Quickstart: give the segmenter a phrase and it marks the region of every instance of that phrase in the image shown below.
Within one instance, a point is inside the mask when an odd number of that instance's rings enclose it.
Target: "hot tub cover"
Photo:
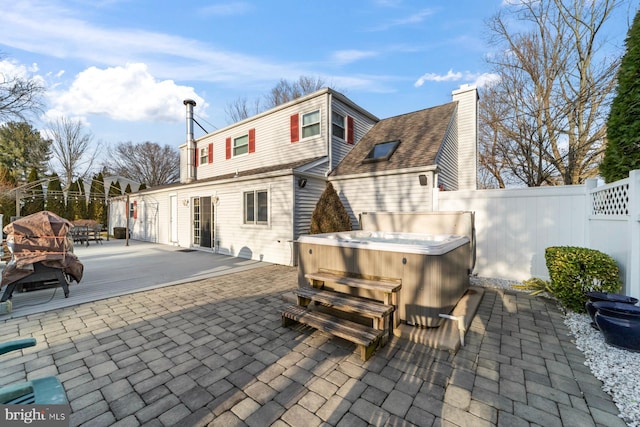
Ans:
[[[0,287],[7,285],[26,277],[33,273],[33,264],[40,262],[45,266],[61,269],[78,283],[81,279],[83,274],[83,265],[73,253],[73,243],[67,236],[69,229],[74,225],[67,220],[49,211],[41,211],[25,217],[18,219],[4,227],[3,231],[7,234],[7,245],[12,253],[11,259],[2,271],[2,280]]]

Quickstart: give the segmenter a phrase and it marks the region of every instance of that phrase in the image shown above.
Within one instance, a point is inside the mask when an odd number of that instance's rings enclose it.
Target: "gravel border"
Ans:
[[[575,338],[576,347],[585,354],[585,365],[589,367],[596,378],[603,382],[603,390],[610,395],[620,412],[620,416],[630,427],[640,427],[640,353],[617,348],[606,344],[601,333],[590,326],[591,320],[587,314],[579,314],[570,311],[565,318],[565,323],[569,328]]]
[[[633,352],[608,345],[600,332],[591,327],[591,320],[588,314],[580,314],[570,311],[565,313],[564,323],[570,330],[575,339],[575,345],[585,355],[585,365],[589,367],[594,376],[603,383],[602,389],[611,396],[620,412],[619,417],[625,421],[629,427],[640,427],[640,353]],[[527,292],[512,286],[523,284],[517,281],[475,277],[471,277],[471,284],[490,288],[507,289],[519,292]]]

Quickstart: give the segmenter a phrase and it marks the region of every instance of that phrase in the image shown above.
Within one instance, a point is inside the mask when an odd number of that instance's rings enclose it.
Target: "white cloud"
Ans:
[[[78,59],[86,63],[107,66],[121,65],[131,61],[144,62],[155,75],[161,78],[174,78],[178,76],[188,76],[190,80],[213,82],[245,82],[249,79],[271,81],[309,73],[292,63],[271,63],[257,56],[240,54],[224,50],[205,42],[190,38],[163,33],[126,28],[112,28],[96,25],[78,16],[80,12],[67,9],[62,2],[39,2],[24,0],[14,3],[13,7],[3,9],[0,15],[0,39],[5,46],[57,58]],[[238,14],[244,3],[232,3],[233,7]]]
[[[44,80],[42,76],[36,74],[39,69],[38,65],[34,63],[28,66],[20,64],[20,63],[14,60],[0,60],[0,80],[7,80],[15,78],[26,79],[34,79],[44,86]]]
[[[497,74],[493,73],[482,73],[476,77],[474,84],[478,87],[482,87],[491,86],[499,82],[501,77]]]
[[[103,115],[115,120],[134,121],[176,122],[184,118],[183,99],[194,99],[204,112],[206,105],[203,99],[190,87],[177,85],[173,80],[159,81],[149,72],[147,66],[141,63],[135,63],[120,67],[103,68],[91,67],[78,74],[68,90],[51,93],[50,100],[52,107],[46,115],[51,118],[62,115],[71,116]]]
[[[455,72],[450,69],[445,75],[441,75],[434,73],[427,73],[421,76],[414,84],[415,87],[420,87],[427,81],[443,82],[444,81],[457,81],[462,79],[463,75],[461,72]]]
[[[497,74],[489,73],[473,73],[468,71],[462,72],[454,72],[451,68],[446,74],[426,73],[416,80],[414,84],[415,87],[422,87],[426,81],[439,82],[462,81],[471,83],[479,87],[482,87],[493,84],[499,80],[499,76]]]
[[[342,64],[350,63],[366,58],[373,57],[378,55],[378,53],[374,51],[369,51],[357,50],[343,50],[335,52],[332,56],[334,60]]]

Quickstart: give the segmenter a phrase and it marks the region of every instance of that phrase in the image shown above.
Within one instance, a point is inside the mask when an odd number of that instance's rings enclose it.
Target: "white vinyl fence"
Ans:
[[[549,278],[544,257],[545,249],[550,246],[576,246],[597,249],[612,256],[619,264],[625,294],[640,298],[640,171],[631,171],[629,178],[612,183],[598,186],[596,180],[590,180],[584,185],[514,189],[449,191],[441,192],[435,189],[433,210],[448,211],[474,211],[477,237],[477,259],[475,272],[478,276],[517,280],[522,280],[534,277]]]

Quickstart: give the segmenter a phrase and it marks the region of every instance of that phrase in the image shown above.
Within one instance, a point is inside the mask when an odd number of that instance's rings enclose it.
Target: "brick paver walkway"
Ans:
[[[2,327],[4,340],[33,336],[39,341],[37,347],[0,358],[0,384],[5,384],[46,375],[57,375],[63,383],[72,407],[71,426],[254,426],[283,425],[311,427],[319,425],[358,426],[374,425],[543,426],[624,426],[613,403],[584,364],[584,358],[571,342],[561,314],[554,305],[521,293],[487,290],[466,338],[466,346],[454,355],[394,338],[367,362],[361,361],[350,343],[304,327],[281,328],[280,310],[285,304],[281,296],[296,285],[296,268],[269,266],[233,274],[99,301],[6,321]]]

